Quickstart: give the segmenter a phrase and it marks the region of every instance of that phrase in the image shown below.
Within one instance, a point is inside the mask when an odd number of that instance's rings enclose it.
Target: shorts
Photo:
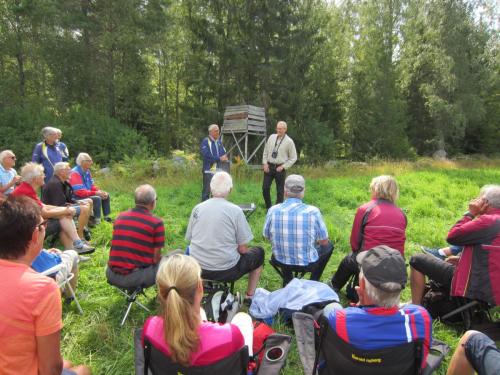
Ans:
[[[204,279],[218,281],[229,282],[236,281],[248,273],[258,268],[263,265],[265,256],[264,249],[261,247],[251,247],[246,254],[242,254],[237,264],[232,268],[225,270],[212,271],[208,270],[202,270],[202,278]]]
[[[428,254],[415,254],[410,259],[410,266],[416,270],[427,276],[430,279],[442,285],[446,289],[451,289],[452,280],[456,267],[453,265]]]
[[[61,261],[62,266],[60,270],[56,274],[55,279],[59,285],[63,280],[67,279],[68,275],[72,272],[74,274],[77,270],[79,257],[78,253],[74,250],[66,250],[59,254]]]
[[[500,374],[500,351],[489,337],[482,333],[476,332],[471,335],[464,346],[466,356],[469,361],[475,370],[480,375],[493,375]]]
[[[79,216],[81,212],[81,208],[79,204],[72,204],[70,207],[74,208],[75,210],[76,211],[74,216],[77,217]]]
[[[61,229],[60,223],[58,219],[48,219],[46,231],[46,236],[56,236],[60,233]]]

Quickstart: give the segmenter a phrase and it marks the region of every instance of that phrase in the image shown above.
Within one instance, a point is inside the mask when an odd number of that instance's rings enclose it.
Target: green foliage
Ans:
[[[208,124],[221,122],[226,105],[254,104],[265,108],[270,132],[278,120],[286,120],[303,161],[315,163],[332,159],[411,158],[416,154],[426,155],[443,148],[450,153],[495,153],[500,146],[498,25],[494,24],[499,7],[491,0],[474,1],[430,0],[351,0],[339,2],[322,0],[256,1],[230,0],[38,0],[1,1],[0,6],[0,111],[37,105],[41,113],[53,114],[57,118],[78,108],[115,119],[126,129],[133,129],[145,136],[156,153],[163,156],[175,149],[195,152]],[[29,140],[34,131],[23,124],[21,138]],[[95,145],[103,158],[116,157],[100,150],[108,144],[106,138],[101,146]]]
[[[51,125],[62,129],[64,134],[64,141],[70,150],[70,154],[74,157],[80,152],[89,152],[97,163],[105,165],[112,161],[123,159],[126,155],[145,156],[150,154],[149,145],[145,137],[108,116],[99,114],[87,109],[75,107],[62,114],[58,114],[48,110],[40,104],[25,104],[24,106],[8,107],[0,111],[0,127],[2,131],[2,138],[1,149],[10,148],[17,154],[19,167],[25,162],[31,160],[31,154],[36,143],[42,140],[40,132],[44,126]]]
[[[406,258],[419,251],[419,244],[436,247],[444,245],[447,232],[465,210],[468,200],[477,195],[481,186],[500,180],[499,160],[484,163],[478,162],[471,163],[471,168],[460,168],[460,164],[448,163],[440,165],[428,159],[415,164],[407,163],[366,164],[362,163],[340,163],[338,167],[330,168],[304,167],[293,172],[303,173],[307,182],[305,202],[318,206],[321,210],[331,238],[335,243],[335,250],[321,280],[327,281],[336,269],[340,261],[350,250],[349,239],[352,222],[357,207],[369,199],[369,181],[376,175],[389,173],[396,176],[401,192],[398,205],[405,210],[408,218],[407,239],[405,253]],[[80,265],[80,278],[77,292],[84,311],[84,316],[79,316],[74,305],[65,306],[63,311],[64,325],[61,346],[65,357],[75,363],[89,364],[95,374],[133,374],[133,329],[141,327],[149,314],[134,306],[124,328],[118,327],[126,306],[124,297],[106,283],[105,269],[108,258],[112,226],[105,222],[92,230],[92,240],[97,246],[96,252],[91,255],[91,261]],[[165,221],[166,233],[166,250],[185,249],[184,235],[191,210],[199,201],[201,185],[201,173],[188,170],[184,174],[172,170],[173,166],[167,166],[166,161],[160,161],[162,173],[150,179],[147,175],[97,177],[99,185],[111,192],[113,215],[133,206],[133,191],[138,184],[147,182],[155,186],[159,197],[156,212]],[[266,212],[262,205],[261,188],[261,173],[257,171],[247,171],[237,179],[229,200],[236,203],[256,202],[257,211],[250,217],[249,222],[255,237],[251,244],[263,246],[266,252],[266,265],[271,255],[270,244],[262,239],[261,234]],[[461,333],[451,327],[433,322],[433,336],[447,342],[454,349]],[[272,267],[265,266],[258,286],[270,290],[281,288],[281,281]],[[294,340],[283,374],[304,374]],[[154,290],[149,290],[146,297],[139,297],[155,314],[159,310]],[[120,164],[126,171],[138,167],[148,168],[150,161],[133,160],[130,166]],[[244,292],[248,280],[244,278],[236,283],[236,290]],[[294,333],[278,322],[273,327],[280,332]],[[409,285],[404,292],[402,300],[406,302],[410,299]],[[446,362],[437,373],[445,375],[446,371]]]

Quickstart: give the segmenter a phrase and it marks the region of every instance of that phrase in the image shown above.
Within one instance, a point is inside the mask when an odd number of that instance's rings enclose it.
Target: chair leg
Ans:
[[[445,315],[441,318],[441,320],[445,320],[453,316],[478,304],[480,302],[476,301],[472,301],[456,309]]]
[[[132,306],[134,302],[135,301],[130,301],[127,308],[126,312],[122,320],[120,325],[122,326],[124,325],[126,320],[127,320],[129,314]]]
[[[83,315],[83,309],[82,309],[80,304],[72,287],[70,283],[68,282],[66,286],[69,288],[71,295],[73,298],[78,310],[81,315]]]

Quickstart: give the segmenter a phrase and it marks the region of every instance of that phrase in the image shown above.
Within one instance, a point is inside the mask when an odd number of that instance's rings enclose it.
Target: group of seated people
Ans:
[[[432,318],[421,304],[426,276],[450,287],[450,295],[482,300],[498,306],[500,285],[497,281],[500,256],[493,250],[500,246],[500,185],[488,185],[482,188],[478,198],[470,202],[468,211],[454,226],[447,237],[450,244],[464,247],[460,257],[447,262],[429,254],[417,254],[410,258],[410,284],[413,303],[400,304],[400,294],[408,282],[404,254],[407,220],[402,210],[395,205],[398,195],[398,185],[392,176],[380,176],[373,179],[371,185],[371,201],[357,209],[351,234],[352,253],[343,258],[330,283],[337,292],[342,289],[350,277],[359,273],[357,305],[345,308],[337,304],[328,305],[324,311],[331,328],[344,341],[362,349],[385,348],[416,340],[423,340],[424,354],[422,364],[424,368],[432,337]],[[185,237],[189,244],[184,254],[161,256],[165,235],[163,220],[153,214],[157,200],[156,192],[151,185],[141,185],[135,191],[135,207],[119,215],[115,220],[106,276],[110,284],[125,288],[157,286],[163,315],[149,318],[144,327],[144,336],[175,362],[190,366],[211,364],[241,349],[245,342],[238,328],[230,324],[221,325],[202,321],[200,311],[203,288],[202,280],[235,281],[248,274],[245,300],[250,304],[263,268],[265,253],[263,247],[250,247],[253,234],[241,208],[227,200],[234,183],[227,172],[216,172],[210,183],[212,198],[197,205],[192,210]],[[42,249],[45,227],[54,218],[61,227],[61,240],[66,247],[77,249],[79,237],[74,222],[70,220],[76,213],[76,208],[95,206],[94,195],[78,197],[92,199],[83,202],[68,193],[67,185],[77,191],[89,180],[91,159],[87,154],[81,154],[67,184],[70,165],[57,163],[53,167],[54,177],[46,184],[54,189],[43,194],[44,199],[65,196],[64,207],[42,203],[34,192],[44,184],[44,174],[40,164],[28,163],[21,171],[22,183],[3,201],[0,213],[0,269],[10,272],[27,273],[33,285],[40,285],[39,295],[52,295],[55,284],[39,277],[29,268]],[[272,258],[283,268],[285,283],[291,280],[291,269],[305,267],[313,280],[319,281],[334,249],[319,208],[304,203],[305,181],[301,175],[289,175],[285,181],[285,202],[269,208],[262,233],[271,242]],[[60,302],[43,303],[33,295],[31,311],[0,298],[0,311],[7,311],[14,320],[26,313],[31,317],[30,329],[22,334],[32,342],[31,350],[22,361],[35,368],[47,364],[59,368],[63,364],[59,352]],[[481,374],[497,374],[500,354],[493,343],[479,333],[466,333],[448,369],[448,374],[465,374],[473,368]],[[0,348],[4,345],[20,325],[0,324]],[[37,351],[37,347],[54,334],[57,338],[57,354]],[[9,357],[17,347],[14,340],[6,352],[0,351],[0,365],[19,366]],[[0,284],[10,291],[27,287],[20,284],[13,285],[7,277]],[[2,230],[10,226],[14,216],[26,226],[16,226],[15,233]],[[68,374],[85,373],[89,368],[82,367],[65,370]],[[40,359],[49,354],[56,357],[47,362]],[[3,168],[12,168],[0,158]],[[16,283],[26,282],[16,277]]]

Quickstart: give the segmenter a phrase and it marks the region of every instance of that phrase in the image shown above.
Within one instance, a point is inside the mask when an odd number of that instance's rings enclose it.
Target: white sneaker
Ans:
[[[83,263],[88,262],[91,258],[87,256],[79,255],[79,258],[78,263]]]

